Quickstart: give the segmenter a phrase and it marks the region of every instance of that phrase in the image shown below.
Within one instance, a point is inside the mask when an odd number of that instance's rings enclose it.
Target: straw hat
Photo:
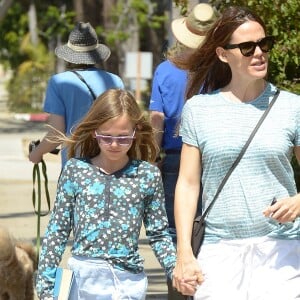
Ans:
[[[212,6],[206,3],[203,3],[196,5],[188,15],[187,17],[180,18],[173,20],[171,25],[172,31],[177,40],[181,43],[187,47],[192,48],[197,48],[203,41],[207,32],[213,24],[217,18],[216,13]]]
[[[55,50],[55,54],[60,58],[68,62],[75,64],[96,64],[107,60],[111,53],[110,49],[106,45],[98,43],[97,35],[93,27],[88,23],[79,22],[76,26],[71,32],[69,36],[68,43],[62,46],[58,46]]]

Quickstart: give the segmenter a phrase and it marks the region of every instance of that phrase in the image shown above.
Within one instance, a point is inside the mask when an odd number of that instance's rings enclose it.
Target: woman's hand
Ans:
[[[270,217],[274,219],[280,223],[293,222],[296,218],[300,216],[300,196],[299,194],[292,197],[284,198],[279,200],[275,203],[266,208],[263,212],[266,217]]]
[[[178,258],[173,274],[173,287],[180,291],[184,295],[188,295],[193,296],[197,290],[198,286],[204,281],[204,277],[200,268],[197,261],[193,255],[192,258],[186,259],[182,259]]]

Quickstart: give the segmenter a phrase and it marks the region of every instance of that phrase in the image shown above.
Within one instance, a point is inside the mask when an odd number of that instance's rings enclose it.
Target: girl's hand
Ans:
[[[184,260],[178,259],[173,273],[173,286],[184,295],[188,295],[193,296],[195,293],[198,287],[204,280],[202,272],[195,257]]]

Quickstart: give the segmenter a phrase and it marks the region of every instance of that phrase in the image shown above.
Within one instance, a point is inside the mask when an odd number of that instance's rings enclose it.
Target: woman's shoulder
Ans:
[[[300,95],[298,95],[290,91],[275,87],[273,84],[270,84],[270,89],[273,96],[275,90],[278,89],[280,92],[276,101],[278,104],[276,105],[278,105],[284,109],[290,109],[296,111],[300,111]]]
[[[279,88],[272,83],[268,82],[267,87],[265,91],[268,94],[272,95],[276,92],[274,91],[280,91],[278,99],[279,98],[287,98],[300,99],[300,96],[290,91],[280,88]]]
[[[281,98],[288,99],[292,101],[293,101],[300,103],[300,95],[298,95],[294,93],[287,90],[280,90],[280,95],[279,97]]]

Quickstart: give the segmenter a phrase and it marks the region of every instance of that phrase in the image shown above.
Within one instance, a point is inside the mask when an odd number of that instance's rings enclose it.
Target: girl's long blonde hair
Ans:
[[[159,150],[154,137],[154,131],[145,112],[139,106],[132,94],[128,91],[120,89],[110,89],[99,96],[95,101],[82,121],[76,126],[70,137],[62,137],[64,144],[68,149],[68,158],[75,157],[88,157],[92,158],[100,153],[100,149],[97,141],[92,134],[104,123],[110,120],[121,116],[125,114],[133,124],[136,129],[135,138],[128,152],[129,159],[140,159],[152,162],[155,161],[158,151]]]

